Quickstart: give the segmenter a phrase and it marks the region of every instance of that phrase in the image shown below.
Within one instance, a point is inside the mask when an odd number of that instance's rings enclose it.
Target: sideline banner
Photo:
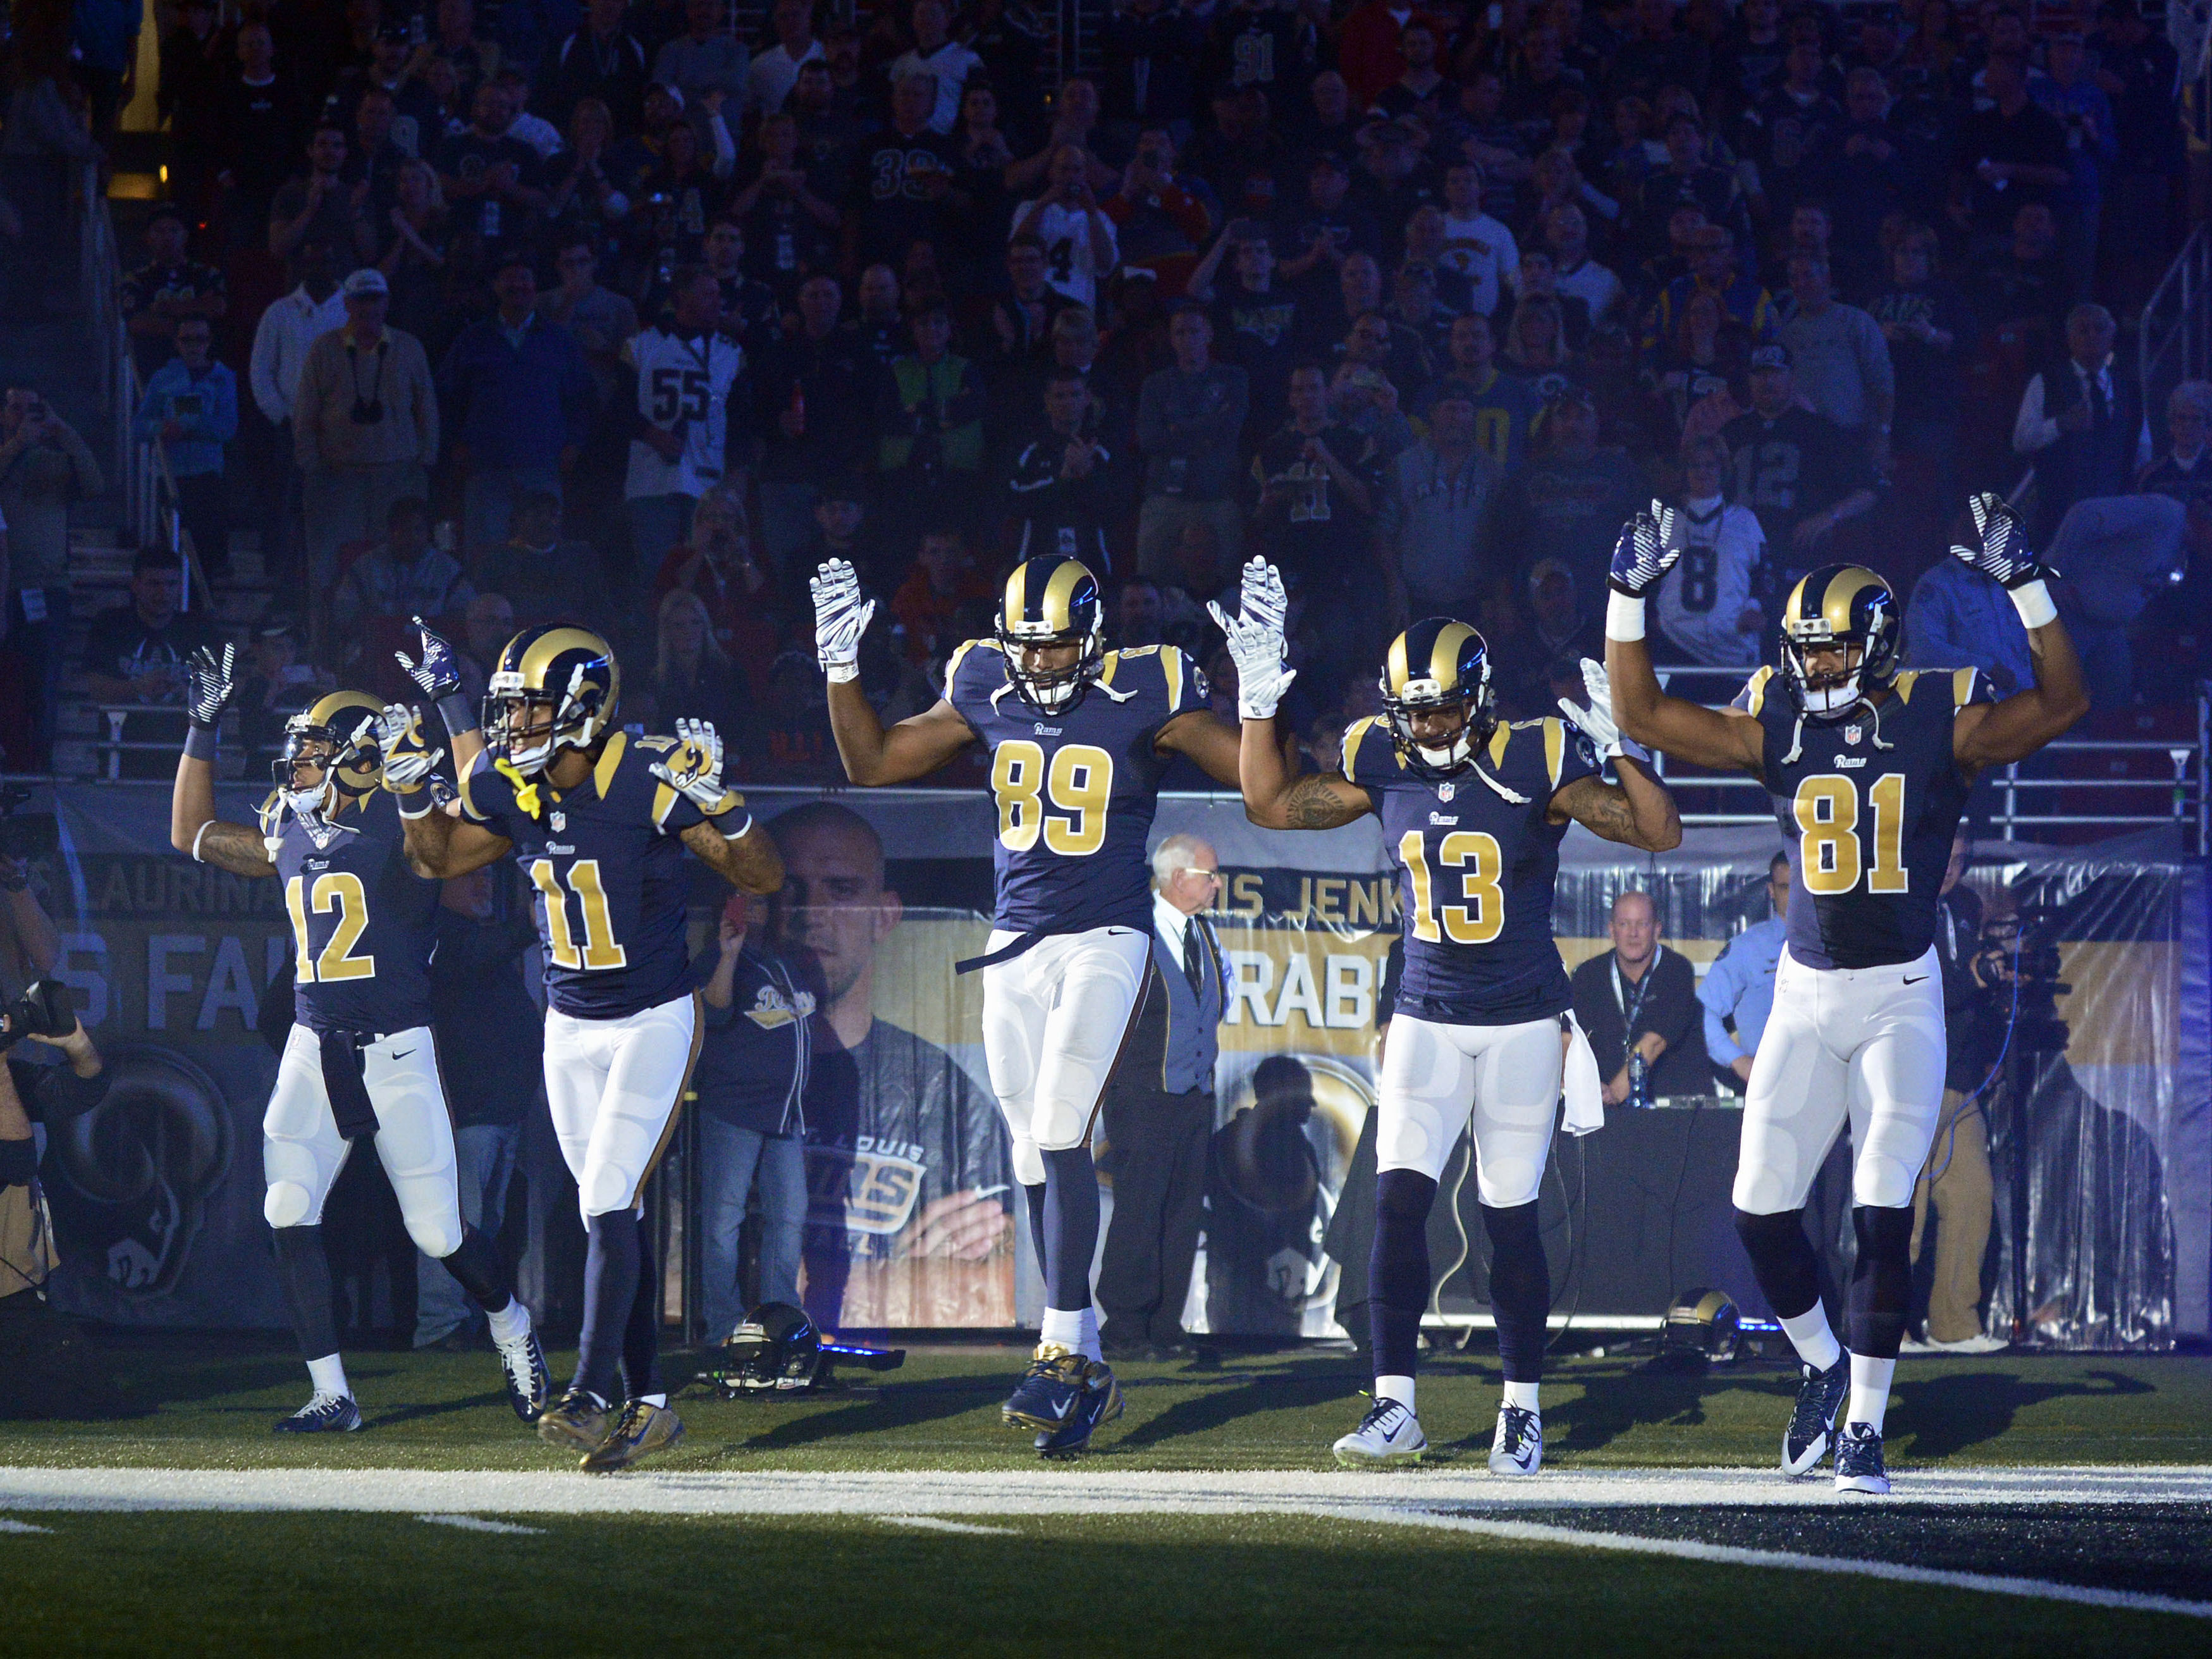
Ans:
[[[990,811],[980,793],[766,790],[750,799],[782,838],[845,870],[772,905],[774,939],[810,963],[823,1009],[809,1103],[806,1301],[830,1328],[1033,1323],[1040,1287],[980,1044],[981,984],[950,965],[979,948],[988,925]],[[2157,1346],[2205,1328],[2212,1235],[2212,1009],[2203,869],[2155,835],[2066,851],[1989,845],[1971,877],[1996,934],[2016,926],[2027,968],[2015,1049],[1984,1103],[1996,1148],[1998,1260],[1990,1266],[1992,1328],[2012,1317],[2014,1205],[2027,1225],[2026,1318],[2045,1340],[2068,1346]],[[166,787],[87,784],[54,792],[62,851],[34,873],[64,943],[64,970],[118,1078],[101,1109],[52,1135],[44,1169],[63,1260],[53,1290],[67,1310],[125,1323],[251,1327],[283,1322],[261,1205],[259,1121],[275,1060],[258,1031],[289,928],[276,888],[198,866],[168,848]],[[1214,843],[1225,873],[1218,927],[1229,974],[1205,1242],[1188,1312],[1195,1329],[1284,1335],[1334,1333],[1344,1268],[1324,1249],[1374,1095],[1376,1012],[1397,915],[1391,870],[1372,823],[1300,836],[1255,830],[1231,799],[1164,798],[1155,836],[1188,830]],[[1545,1193],[1559,1311],[1648,1315],[1706,1266],[1747,1307],[1757,1298],[1724,1225],[1734,1121],[1717,1101],[1704,1115],[1640,1114],[1564,1152]],[[1666,942],[1702,969],[1765,905],[1760,886],[1777,837],[1756,829],[1694,832],[1681,850],[1653,859],[1569,833],[1553,922],[1569,968],[1602,949],[1610,902],[1631,886],[1653,894]],[[1439,1286],[1438,1311],[1480,1315],[1487,1289],[1478,1227],[1459,1277]],[[703,951],[720,896],[704,879],[695,890],[695,946]],[[261,791],[225,788],[218,810],[247,822]],[[2008,1182],[2014,1147],[2027,1148],[2025,1192]],[[1353,1262],[1347,1295],[1364,1295],[1364,1262]]]

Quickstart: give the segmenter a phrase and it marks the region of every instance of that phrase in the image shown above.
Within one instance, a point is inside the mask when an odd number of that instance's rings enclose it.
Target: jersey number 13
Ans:
[[[1862,838],[1860,796],[1856,780],[1838,775],[1819,775],[1802,779],[1796,793],[1792,807],[1800,834],[1800,868],[1806,890],[1814,896],[1834,896],[1854,891],[1864,876],[1865,890],[1871,894],[1899,894],[1908,890],[1908,873],[1901,860],[1905,814],[1905,776],[1893,772],[1874,780],[1865,793],[1872,809],[1870,863]]]
[[[1461,831],[1444,836],[1438,848],[1438,862],[1448,869],[1459,871],[1462,903],[1437,908],[1434,881],[1427,860],[1424,835],[1411,830],[1401,837],[1398,853],[1407,869],[1411,887],[1413,938],[1422,942],[1481,945],[1495,941],[1503,929],[1502,852],[1497,840],[1487,833]]]

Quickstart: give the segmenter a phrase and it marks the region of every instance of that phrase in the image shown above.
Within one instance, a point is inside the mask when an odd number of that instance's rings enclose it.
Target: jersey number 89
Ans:
[[[1866,890],[1873,894],[1897,894],[1908,890],[1908,873],[1901,861],[1905,810],[1905,777],[1892,772],[1875,780],[1866,793],[1873,809],[1873,863],[1867,865],[1859,833],[1860,802],[1855,779],[1836,775],[1811,775],[1800,781],[1792,806],[1801,834],[1800,868],[1807,891],[1815,896],[1833,896],[1853,891],[1864,873]]]
[[[1413,939],[1436,944],[1447,937],[1455,944],[1481,945],[1495,941],[1503,929],[1502,852],[1495,837],[1483,832],[1457,831],[1443,837],[1437,858],[1443,866],[1461,870],[1462,904],[1435,908],[1432,877],[1427,862],[1424,836],[1419,830],[1408,830],[1402,837],[1398,852],[1407,870],[1413,896]]]
[[[1048,764],[1041,744],[1019,738],[999,744],[993,757],[992,785],[999,811],[999,841],[1007,850],[1018,853],[1032,850],[1042,835],[1047,850],[1060,855],[1084,856],[1096,853],[1103,843],[1113,776],[1112,756],[1093,745],[1069,744],[1058,749]]]

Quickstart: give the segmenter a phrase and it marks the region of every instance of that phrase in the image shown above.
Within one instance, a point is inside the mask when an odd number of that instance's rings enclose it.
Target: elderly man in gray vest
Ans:
[[[1216,850],[1202,839],[1178,833],[1164,839],[1152,855],[1154,904],[1151,983],[1105,1096],[1103,1125],[1109,1151],[1101,1164],[1113,1181],[1114,1204],[1097,1286],[1103,1348],[1115,1358],[1165,1358],[1193,1352],[1181,1324],[1200,1231],[1209,1140],[1214,1127],[1217,1031],[1224,1003],[1220,941],[1203,912],[1216,903],[1219,881]]]

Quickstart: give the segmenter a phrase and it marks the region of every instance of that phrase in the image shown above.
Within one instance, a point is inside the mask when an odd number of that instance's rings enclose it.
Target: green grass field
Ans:
[[[369,1426],[359,1435],[295,1439],[270,1434],[270,1423],[306,1398],[305,1371],[288,1353],[186,1351],[110,1353],[108,1360],[138,1413],[104,1422],[0,1422],[0,1464],[131,1464],[202,1468],[381,1467],[520,1469],[561,1467],[561,1458],[514,1422],[490,1353],[360,1353],[348,1365]],[[1889,1424],[1892,1464],[2212,1463],[2212,1358],[2000,1356],[1899,1363]],[[1024,1440],[1000,1426],[997,1409],[1027,1356],[1012,1348],[918,1349],[902,1370],[879,1376],[860,1372],[844,1394],[727,1404],[696,1389],[677,1401],[690,1432],[687,1444],[654,1467],[696,1470],[994,1468],[1035,1462]],[[1128,1411],[1100,1437],[1091,1462],[1118,1469],[1211,1470],[1328,1468],[1330,1442],[1358,1423],[1367,1378],[1351,1353],[1228,1356],[1217,1371],[1176,1364],[1121,1367]],[[1765,1466],[1771,1462],[1795,1386],[1794,1372],[1772,1364],[1684,1377],[1650,1375],[1632,1357],[1560,1360],[1544,1389],[1547,1464],[1557,1467]],[[1420,1414],[1439,1455],[1480,1462],[1493,1425],[1500,1375],[1492,1358],[1453,1355],[1424,1359]],[[699,1368],[688,1356],[670,1359],[671,1381]],[[553,1354],[556,1382],[568,1376],[573,1354]]]
[[[518,1531],[482,1532],[401,1513],[0,1511],[0,1651],[12,1653],[628,1654],[709,1644],[741,1652],[1012,1654],[1075,1644],[1089,1654],[1430,1653],[1496,1642],[1533,1651],[1731,1654],[2168,1653],[2203,1643],[2204,1621],[2165,1613],[1305,1514],[962,1515],[955,1527],[866,1513],[809,1516],[501,1514]],[[349,1366],[371,1427],[348,1437],[275,1437],[269,1425],[305,1395],[301,1367],[285,1353],[210,1347],[108,1352],[126,1411],[108,1419],[0,1422],[0,1468],[558,1470],[573,1465],[514,1423],[488,1354],[359,1354]],[[1901,1470],[2062,1464],[2212,1465],[2212,1359],[2002,1357],[1902,1363],[1890,1413],[1892,1466]],[[1041,1465],[996,1412],[1022,1355],[1017,1349],[921,1349],[902,1370],[822,1398],[733,1403],[685,1394],[689,1442],[652,1470],[727,1478],[753,1471],[1030,1471]],[[1364,1406],[1353,1356],[1304,1352],[1227,1358],[1221,1368],[1127,1367],[1128,1413],[1103,1434],[1082,1473],[1318,1470]],[[1778,1364],[1669,1378],[1622,1358],[1565,1359],[1545,1388],[1547,1469],[1771,1465],[1793,1380]],[[1495,1360],[1457,1354],[1434,1358],[1422,1373],[1422,1415],[1443,1462],[1479,1472],[1497,1400]],[[2090,1540],[2057,1534],[1972,1570],[2065,1577],[2064,1553],[2127,1559],[2126,1522]],[[2201,1555],[2212,1523],[2169,1517],[2164,1547]],[[1877,1528],[1878,1512],[1859,1508],[1844,1524]]]

